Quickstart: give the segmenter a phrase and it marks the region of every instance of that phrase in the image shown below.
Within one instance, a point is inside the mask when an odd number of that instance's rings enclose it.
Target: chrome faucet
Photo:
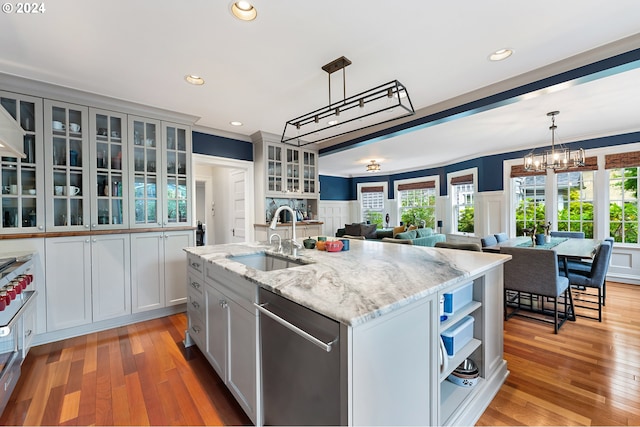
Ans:
[[[294,210],[288,206],[285,205],[278,207],[274,214],[273,219],[269,229],[276,230],[277,220],[281,211],[286,210],[291,213],[292,221],[292,227],[291,250],[291,255],[297,256],[297,249],[301,249],[302,245],[296,241],[296,214]]]
[[[278,237],[278,244],[277,251],[278,253],[282,253],[282,240],[280,235],[276,233],[275,233],[271,235],[269,239],[269,244],[272,244],[272,241],[274,237]]]

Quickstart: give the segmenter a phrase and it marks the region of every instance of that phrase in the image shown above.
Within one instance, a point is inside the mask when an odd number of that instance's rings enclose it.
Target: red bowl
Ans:
[[[327,241],[325,245],[326,250],[329,252],[337,252],[341,251],[343,247],[343,243],[342,242],[338,240],[339,241]]]

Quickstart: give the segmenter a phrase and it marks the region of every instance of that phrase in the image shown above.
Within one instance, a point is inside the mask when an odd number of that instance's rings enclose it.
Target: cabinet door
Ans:
[[[187,296],[187,289],[185,285],[184,273],[187,268],[187,262],[183,248],[194,246],[194,231],[189,230],[187,231],[164,232],[164,288],[165,302],[166,306],[176,305],[186,302]]]
[[[303,184],[302,191],[304,194],[315,195],[317,192],[317,177],[316,179],[317,165],[316,163],[317,159],[317,154],[313,152],[307,151],[302,151]]]
[[[165,307],[164,281],[165,279],[164,272],[164,246],[163,244],[164,236],[162,232],[153,232],[151,233],[135,233],[131,235],[131,273],[132,312],[135,313]]]
[[[126,115],[91,108],[89,112],[90,116],[90,141],[91,177],[91,229],[127,228],[129,223],[127,202],[129,194],[127,170],[129,154],[127,150],[127,119]]]
[[[256,336],[257,319],[256,314],[248,311],[232,300],[228,300],[229,321],[228,358],[228,387],[251,419],[255,420],[256,404]]]
[[[91,290],[91,249],[89,237],[72,237],[50,238],[45,241],[46,255],[45,262],[47,322],[47,332],[91,323],[92,319]]]
[[[300,171],[301,167],[300,162],[300,150],[296,148],[286,148],[286,165],[285,169],[286,177],[286,192],[293,193],[300,193],[302,190],[300,185],[301,175]]]
[[[162,153],[160,145],[161,131],[160,121],[144,118],[129,116],[128,123],[129,157],[130,184],[134,197],[130,197],[130,228],[141,227],[162,227],[162,192],[160,187],[162,183],[161,169]]]
[[[163,226],[167,227],[187,225],[192,223],[191,203],[187,202],[191,199],[191,131],[189,127],[163,122],[162,126],[163,132],[163,158],[162,165],[163,177],[162,186],[164,194],[164,203]]]
[[[92,237],[91,242],[92,267],[91,272],[92,282],[93,320],[98,321],[131,314],[131,290],[130,247],[129,234],[112,234]]]
[[[90,224],[89,207],[90,181],[89,177],[88,122],[88,111],[87,107],[53,101],[44,100],[44,140],[46,176],[45,181],[46,208],[47,212],[46,227],[48,231],[70,231],[88,229]]]
[[[1,157],[1,165],[0,184],[2,191],[1,201],[2,207],[2,215],[0,223],[0,233],[10,233],[27,232],[31,233],[44,231],[44,191],[42,109],[42,99],[0,91],[0,103],[21,126],[26,132],[23,141],[23,149],[27,158]]]
[[[266,159],[267,163],[266,168],[266,180],[267,184],[266,191],[268,193],[275,193],[279,196],[283,191],[283,161],[282,148],[281,146],[266,144]]]
[[[217,289],[207,283],[205,285],[206,321],[206,329],[207,333],[206,340],[206,356],[209,361],[222,380],[226,382],[227,350],[227,330],[228,320],[227,301],[225,296]]]

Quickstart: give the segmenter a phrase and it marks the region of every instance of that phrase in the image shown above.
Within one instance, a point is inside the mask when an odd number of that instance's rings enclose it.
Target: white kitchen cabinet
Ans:
[[[257,348],[258,314],[252,303],[257,302],[257,286],[244,280],[233,277],[218,267],[211,264],[206,264],[205,277],[206,320],[207,342],[205,352],[207,358],[250,418],[255,424],[258,417],[258,397],[259,389],[257,381]]]
[[[44,134],[45,168],[46,226],[47,231],[70,231],[89,230],[90,222],[90,166],[88,133],[88,107],[44,99]]]
[[[44,172],[42,116],[42,99],[9,92],[0,91],[0,103],[7,111],[21,126],[26,133],[23,140],[23,148],[26,158],[2,157],[1,162],[0,187],[2,191],[1,201],[2,213],[0,220],[0,233],[32,233],[43,232],[45,223],[44,212]]]
[[[176,231],[137,233],[131,234],[132,300],[132,311],[135,313],[183,303],[187,302],[187,290],[184,284],[184,272],[187,266],[186,260],[182,248],[194,246],[194,230]]]
[[[317,170],[317,152],[284,144],[265,143],[263,148],[264,152],[260,157],[265,159],[264,169],[265,173],[266,190],[265,195],[269,197],[314,197],[318,195],[317,186],[318,181]]]
[[[129,189],[128,178],[127,119],[125,114],[92,108],[89,108],[90,122],[90,151],[91,173],[90,177],[91,199],[91,230],[97,230],[127,228],[129,223],[128,208]]]
[[[191,197],[191,127],[141,117],[129,116],[128,130],[129,138],[129,157],[130,185],[133,190],[133,197],[130,197],[130,224],[132,228],[165,227],[185,226],[192,223],[191,205],[188,201]]]
[[[46,258],[45,263],[47,311],[47,332],[78,326],[131,313],[130,292],[129,236],[125,234],[95,236],[80,236],[49,238],[45,241]]]

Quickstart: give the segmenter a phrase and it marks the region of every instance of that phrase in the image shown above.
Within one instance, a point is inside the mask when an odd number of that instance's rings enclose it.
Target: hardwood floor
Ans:
[[[4,425],[250,425],[249,420],[198,350],[185,349],[181,343],[187,322],[184,314],[172,316],[32,348],[23,366],[23,373],[0,421]],[[550,324],[514,317],[505,323],[504,341],[505,355],[511,374],[477,425],[640,425],[640,287],[609,282],[603,323],[578,317],[577,322],[567,322],[555,336]]]

